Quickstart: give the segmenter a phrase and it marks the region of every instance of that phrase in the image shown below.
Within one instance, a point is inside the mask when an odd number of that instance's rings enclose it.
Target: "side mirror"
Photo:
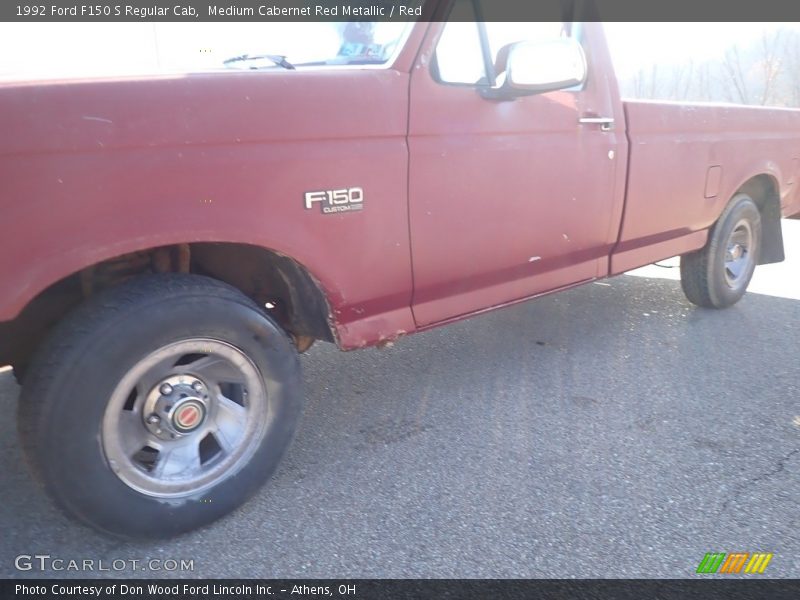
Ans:
[[[572,87],[583,83],[587,75],[587,62],[582,46],[573,38],[561,38],[542,42],[518,42],[509,49],[506,65],[504,84],[498,88],[481,90],[482,95],[487,99],[508,100],[521,96],[548,92]]]

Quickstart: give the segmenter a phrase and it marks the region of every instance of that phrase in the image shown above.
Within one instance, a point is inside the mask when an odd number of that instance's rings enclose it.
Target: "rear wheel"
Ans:
[[[56,328],[27,370],[20,403],[19,427],[24,449],[48,491],[69,514],[100,530],[124,537],[165,538],[210,523],[240,505],[271,475],[291,440],[301,409],[299,365],[296,350],[287,335],[262,310],[237,290],[214,280],[196,276],[166,275],[139,278],[110,290],[81,307]]]
[[[760,213],[752,199],[746,194],[741,193],[733,198],[713,228],[705,248],[681,257],[681,280],[684,293],[691,302],[700,306],[712,308],[723,308],[733,305],[745,294],[758,262],[762,234]]]

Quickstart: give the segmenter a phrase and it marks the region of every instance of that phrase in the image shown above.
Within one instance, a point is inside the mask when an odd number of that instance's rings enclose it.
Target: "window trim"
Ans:
[[[446,17],[442,23],[442,28],[436,42],[429,68],[432,79],[437,83],[444,86],[453,87],[474,89],[489,88],[494,87],[487,82],[483,84],[478,83],[456,82],[450,82],[442,79],[439,66],[438,49],[443,34],[445,29],[450,22],[449,19],[455,7],[456,1],[454,0],[448,9]],[[472,7],[472,11],[476,19],[475,24],[478,31],[479,41],[483,36],[488,40],[486,34],[485,23],[479,22],[478,17],[479,13],[477,7],[478,0],[469,0]],[[483,58],[484,77],[488,78],[487,65],[490,60],[488,49],[484,47],[481,41],[481,50]],[[496,77],[494,74],[494,65],[492,64],[491,72],[493,73],[492,79],[496,81]]]
[[[492,88],[496,87],[497,75],[494,62],[491,56],[491,49],[488,34],[484,17],[480,3],[480,0],[471,0],[475,16],[482,53],[485,73],[484,74],[487,80],[487,86]]]

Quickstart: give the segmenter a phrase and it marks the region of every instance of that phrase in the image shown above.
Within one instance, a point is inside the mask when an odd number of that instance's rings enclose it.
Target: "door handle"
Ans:
[[[603,131],[611,131],[613,128],[615,122],[615,118],[605,117],[583,117],[579,119],[579,124],[588,124],[601,125],[600,129]]]

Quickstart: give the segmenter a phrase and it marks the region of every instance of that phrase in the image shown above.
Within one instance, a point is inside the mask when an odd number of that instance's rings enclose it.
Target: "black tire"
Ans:
[[[102,532],[125,538],[166,538],[201,527],[231,512],[249,498],[272,475],[293,436],[302,408],[301,378],[297,352],[288,336],[261,308],[234,288],[213,279],[190,275],[156,275],[137,278],[111,289],[88,301],[55,327],[30,364],[20,398],[18,427],[24,452],[48,492],[68,514]],[[155,350],[195,337],[220,341],[249,359],[250,373],[262,379],[261,398],[267,398],[270,418],[250,440],[251,453],[243,454],[240,462],[212,487],[165,500],[136,490],[114,473],[107,458],[102,434],[107,404],[129,369]]]
[[[706,246],[701,250],[681,256],[680,267],[682,288],[687,298],[696,305],[709,308],[726,308],[738,302],[745,294],[759,259],[762,236],[761,219],[758,207],[747,194],[739,193],[732,199],[712,229]],[[728,254],[728,246],[733,234],[741,237],[743,230],[750,241],[747,250],[747,259],[737,277],[732,278],[732,273],[726,265]],[[738,252],[742,252],[740,244]]]

